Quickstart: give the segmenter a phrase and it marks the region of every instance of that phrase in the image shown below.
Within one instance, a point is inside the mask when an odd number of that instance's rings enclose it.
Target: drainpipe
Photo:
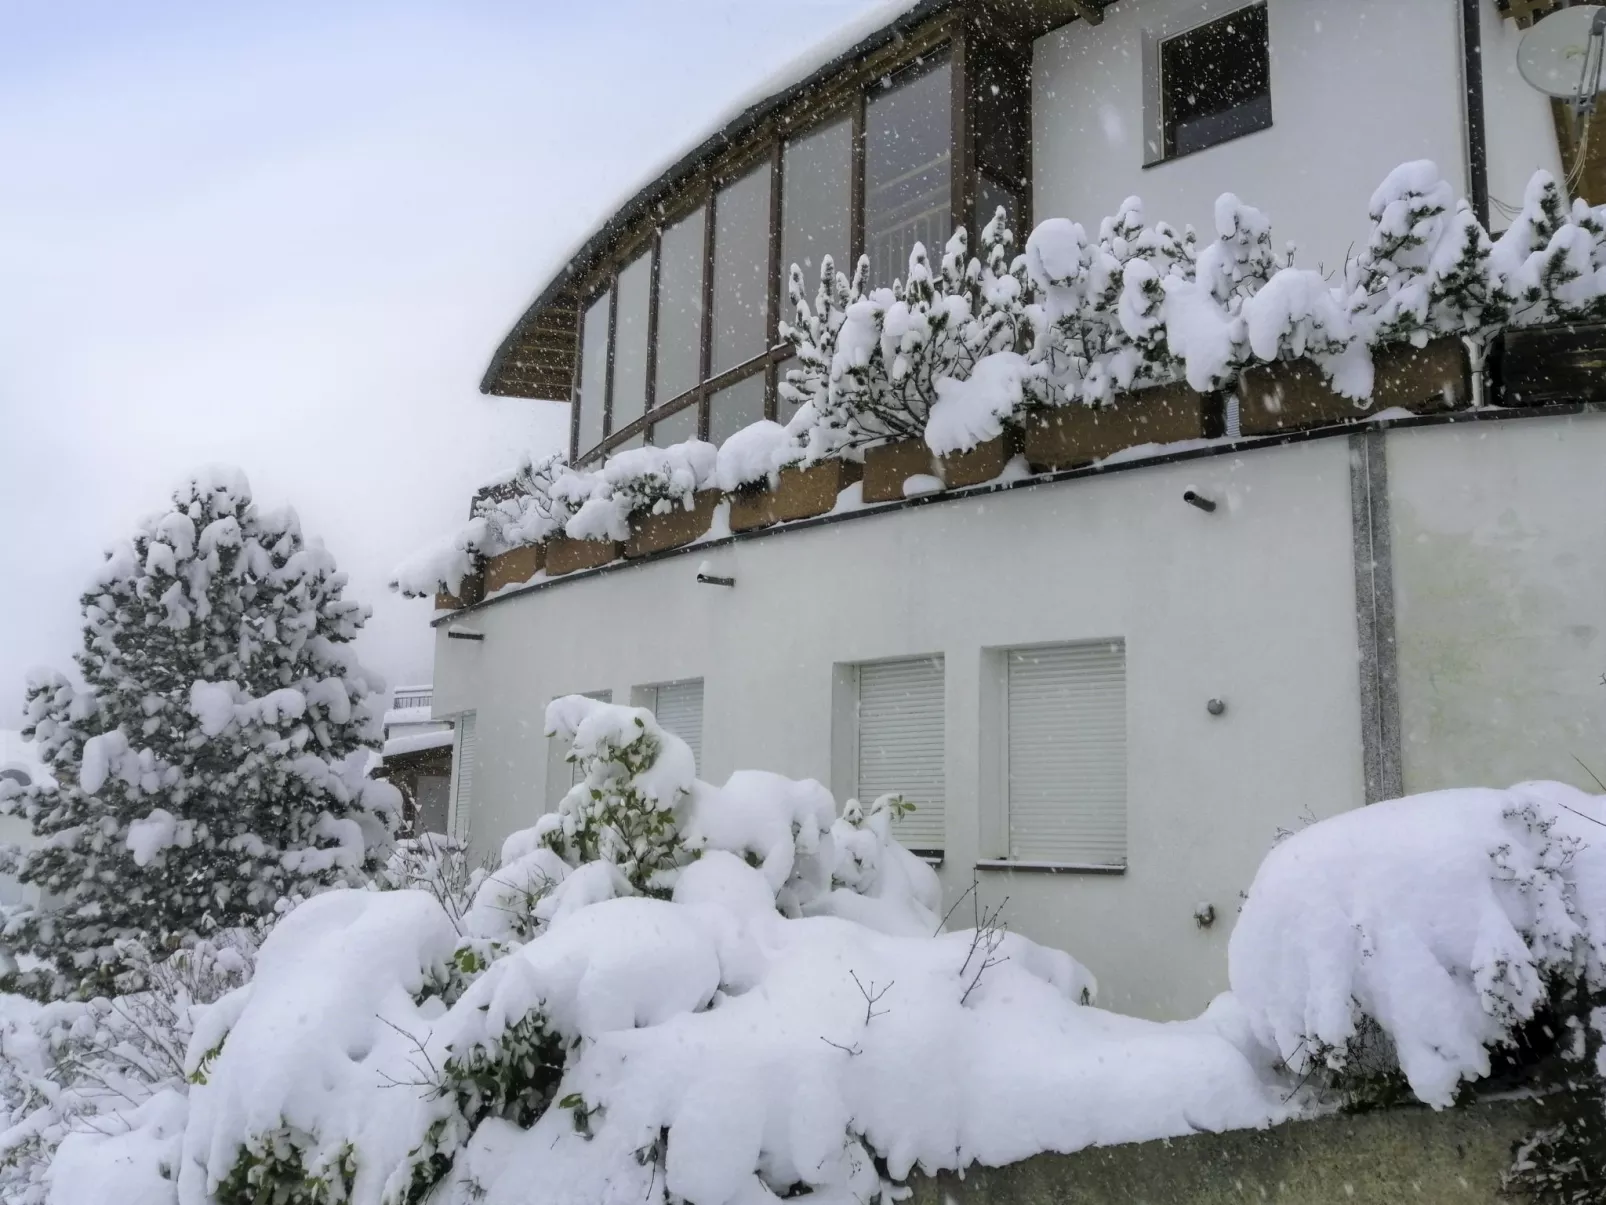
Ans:
[[[1483,69],[1481,42],[1481,0],[1461,0],[1461,40],[1463,55],[1462,74],[1467,175],[1470,204],[1479,223],[1487,230],[1490,223],[1488,179],[1488,157],[1484,102]]]

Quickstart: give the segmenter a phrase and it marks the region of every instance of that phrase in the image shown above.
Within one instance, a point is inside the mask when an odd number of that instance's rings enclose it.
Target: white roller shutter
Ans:
[[[473,783],[477,750],[476,712],[469,711],[460,714],[457,723],[456,745],[454,751],[453,780],[450,814],[450,823],[453,833],[465,831],[471,826],[471,811],[473,796]]]
[[[900,793],[917,808],[895,824],[892,832],[910,850],[937,852],[944,850],[945,748],[944,667],[940,657],[865,664],[858,667],[857,794],[865,805],[884,794]]]
[[[583,775],[580,761],[569,762],[569,783],[571,787],[582,781]],[[583,697],[606,703],[611,702],[612,694],[611,690],[583,692]],[[556,751],[556,755],[561,759],[566,759],[571,747],[567,742],[557,738],[550,738]]]
[[[1124,642],[1104,642],[1012,651],[1008,654],[1007,720],[1009,853],[1015,860],[1097,866],[1124,866],[1126,861],[1126,704]]]
[[[700,678],[658,686],[654,691],[655,699],[652,708],[661,727],[685,741],[692,751],[698,771],[701,772],[701,743],[703,724],[704,683]]]

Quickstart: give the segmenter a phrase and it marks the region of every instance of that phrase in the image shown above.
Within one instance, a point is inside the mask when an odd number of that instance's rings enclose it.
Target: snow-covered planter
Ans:
[[[489,558],[486,562],[484,572],[484,591],[488,596],[508,586],[526,583],[545,567],[545,544],[532,544],[510,549]]]
[[[1162,445],[1222,435],[1223,404],[1220,394],[1200,394],[1182,381],[1121,395],[1109,406],[1068,405],[1036,409],[1027,420],[1023,437],[1023,451],[1030,468],[1041,473],[1082,466],[1139,445]]]
[[[1245,368],[1239,379],[1240,425],[1243,435],[1260,435],[1354,421],[1384,410],[1403,409],[1420,414],[1463,408],[1471,399],[1471,368],[1465,345],[1459,337],[1445,336],[1418,347],[1407,342],[1371,349],[1373,384],[1369,396],[1362,401],[1344,395],[1334,387],[1328,371],[1309,358],[1286,359]]]
[[[623,542],[593,539],[577,539],[566,536],[556,536],[548,541],[545,556],[547,574],[554,577],[603,566],[621,558],[624,550]]]
[[[936,479],[939,488],[941,484],[937,459],[923,438],[896,440],[865,449],[863,465],[863,497],[865,502],[875,503],[899,500],[906,496],[905,485],[911,478]]]
[[[707,489],[695,492],[689,506],[677,506],[662,512],[637,513],[630,518],[631,535],[623,545],[626,557],[637,558],[690,543],[705,535],[714,524],[721,497],[719,490]]]
[[[1498,403],[1510,406],[1534,406],[1577,402],[1606,403],[1606,375],[1601,366],[1606,363],[1606,322],[1588,322],[1505,328],[1492,354]]]

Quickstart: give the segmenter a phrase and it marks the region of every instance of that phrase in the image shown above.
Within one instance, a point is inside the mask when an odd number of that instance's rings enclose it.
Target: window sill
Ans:
[[[975,864],[978,870],[1016,871],[1055,874],[1125,875],[1127,864],[1105,864],[1018,860],[1012,859],[982,859]]]
[[[1145,161],[1140,167],[1144,171],[1161,167],[1208,152],[1274,128],[1273,122],[1268,121],[1266,124],[1239,132],[1214,142],[1178,153],[1174,153]]]

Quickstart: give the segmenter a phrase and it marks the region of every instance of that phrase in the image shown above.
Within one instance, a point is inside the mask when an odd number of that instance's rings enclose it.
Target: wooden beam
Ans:
[[[1099,25],[1102,21],[1103,15],[1102,10],[1089,0],[1068,0],[1069,7],[1082,19],[1091,25]]]

